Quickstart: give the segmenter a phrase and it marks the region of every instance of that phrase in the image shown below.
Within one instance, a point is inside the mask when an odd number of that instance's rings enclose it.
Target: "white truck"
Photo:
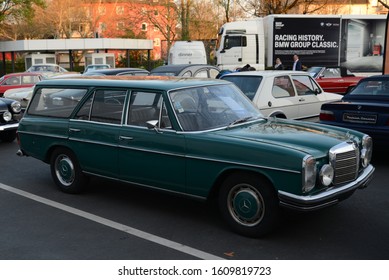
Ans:
[[[315,66],[342,65],[355,72],[382,72],[382,57],[385,35],[385,29],[386,15],[270,15],[265,17],[242,21],[230,22],[225,24],[220,28],[216,53],[217,66],[221,69],[233,70],[244,65],[249,64],[259,70],[272,69],[276,58],[280,58],[286,69],[291,69],[293,64],[293,55],[297,54],[305,67]],[[371,58],[368,62],[365,58]]]
[[[181,64],[207,64],[207,57],[205,47],[203,41],[176,41],[170,49],[168,56],[168,65]]]

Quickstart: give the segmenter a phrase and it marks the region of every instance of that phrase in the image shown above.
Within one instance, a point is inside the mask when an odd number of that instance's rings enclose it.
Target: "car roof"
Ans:
[[[98,87],[128,87],[145,89],[156,90],[169,90],[190,87],[220,85],[230,84],[230,82],[217,79],[184,78],[161,76],[83,76],[81,77],[76,77],[69,79],[64,78],[62,79],[54,79],[44,80],[38,83],[36,87],[47,86],[61,86],[68,87],[72,86],[79,87],[77,86]]]
[[[219,69],[216,67],[211,65],[203,64],[178,64],[174,65],[165,65],[157,67],[151,70],[150,73],[170,72],[175,73],[179,73],[183,70],[187,68],[202,68],[200,67],[208,68],[212,68]]]
[[[2,77],[9,77],[22,75],[20,76],[42,76],[42,73],[38,72],[15,72],[17,73],[12,73],[6,74]]]
[[[389,80],[389,75],[387,74],[385,75],[375,75],[363,78],[360,82],[365,81],[370,81],[368,80],[374,81]]]
[[[223,75],[223,77],[230,76],[257,76],[270,77],[282,75],[282,74],[287,75],[295,74],[311,76],[310,75],[308,72],[302,71],[282,70],[261,70],[259,71],[250,71],[234,72]]]
[[[131,72],[129,71],[138,72],[143,72],[147,73],[150,72],[145,69],[139,68],[108,68],[106,69],[99,69],[88,71],[88,75],[90,72],[90,74],[94,73],[95,74],[99,73],[100,74],[113,75],[124,72]]]

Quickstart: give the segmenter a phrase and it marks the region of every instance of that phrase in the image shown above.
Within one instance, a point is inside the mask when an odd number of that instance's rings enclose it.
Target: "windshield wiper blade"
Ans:
[[[230,123],[227,127],[228,128],[229,128],[237,124],[247,122],[249,120],[255,118],[251,116],[249,116],[247,117],[241,118],[234,121]]]

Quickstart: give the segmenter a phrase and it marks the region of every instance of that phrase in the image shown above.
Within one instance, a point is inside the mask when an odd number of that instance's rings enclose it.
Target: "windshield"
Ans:
[[[226,75],[228,76],[224,76],[220,79],[227,80],[233,83],[252,101],[257,91],[262,80],[262,76],[243,76],[239,75],[237,76],[230,75]]]
[[[312,76],[310,77],[317,78],[322,68],[323,67],[309,67],[311,68],[307,69],[307,72]]]
[[[262,115],[247,98],[232,85],[219,85],[215,86],[208,86],[193,88],[188,88],[170,92],[169,96],[179,123],[183,131],[199,131],[206,130],[228,126],[233,123],[239,123],[262,117]]]
[[[389,79],[384,79],[386,80],[368,80],[360,82],[349,94],[351,96],[367,95],[378,96],[385,96],[389,97]]]

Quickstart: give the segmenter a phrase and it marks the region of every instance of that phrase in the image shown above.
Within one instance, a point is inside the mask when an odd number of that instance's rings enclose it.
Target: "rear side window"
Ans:
[[[34,115],[65,118],[70,117],[74,109],[87,92],[87,89],[71,88],[40,88],[35,93],[28,109],[28,114]]]
[[[78,112],[76,116],[77,119],[88,120],[96,122],[115,124],[121,124],[126,95],[127,95],[127,90],[111,90],[101,89],[94,92],[83,105]]]
[[[225,76],[221,79],[229,81],[233,83],[252,101],[257,91],[262,80],[262,76]]]

